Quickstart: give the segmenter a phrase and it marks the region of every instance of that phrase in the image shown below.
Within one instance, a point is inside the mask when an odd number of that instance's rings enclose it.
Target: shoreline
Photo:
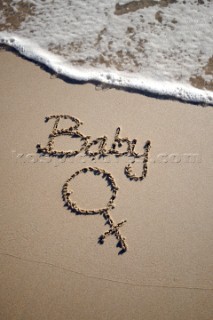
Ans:
[[[0,49],[2,48],[12,52],[25,59],[39,66],[43,70],[60,79],[68,83],[75,84],[92,84],[96,86],[116,89],[131,93],[141,94],[147,97],[164,100],[168,100],[177,101],[193,105],[206,107],[207,106],[213,106],[213,93],[204,89],[198,88],[191,86],[190,91],[188,85],[176,83],[171,84],[168,82],[160,83],[156,86],[152,79],[148,81],[152,85],[145,85],[146,79],[142,81],[143,85],[138,84],[136,79],[135,84],[128,84],[128,76],[131,74],[126,74],[127,78],[120,86],[121,78],[125,79],[125,73],[123,77],[122,72],[116,72],[111,75],[111,71],[99,71],[98,73],[92,69],[86,72],[87,75],[85,80],[85,70],[80,68],[79,69],[74,66],[66,64],[63,59],[38,47],[34,54],[27,40],[17,38],[17,44],[16,44],[13,36],[12,39],[0,40]],[[190,97],[193,91],[197,98]],[[22,40],[26,46],[22,48]],[[52,61],[48,58],[48,54],[52,57]],[[170,93],[174,88],[177,92]],[[159,85],[162,89],[156,89]],[[91,77],[87,74],[91,72]],[[172,87],[169,89],[164,89],[167,87]],[[206,95],[206,91],[209,96],[208,98]],[[65,72],[61,72],[63,68]],[[92,76],[93,73],[97,75]],[[74,73],[75,77],[72,77]]]

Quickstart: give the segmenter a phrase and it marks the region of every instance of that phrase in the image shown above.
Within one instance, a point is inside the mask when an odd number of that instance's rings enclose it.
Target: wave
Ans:
[[[118,1],[112,0],[80,0],[76,1],[70,0],[49,0],[45,1],[39,0],[8,0],[3,3],[0,14],[0,43],[14,48],[26,57],[45,65],[59,75],[82,81],[96,81],[118,87],[131,88],[155,95],[173,97],[185,101],[208,104],[213,104],[213,58],[212,54],[213,40],[211,32],[212,18],[210,13],[213,5],[212,1],[206,0],[190,0],[186,1],[178,0],[140,0],[134,1],[122,0]]]
[[[22,55],[32,60],[34,60],[46,66],[52,70],[57,74],[81,81],[97,81],[114,86],[136,89],[153,93],[157,95],[174,97],[183,101],[203,103],[213,105],[213,93],[209,91],[206,91],[194,88],[188,85],[184,85],[179,83],[163,81],[155,81],[151,79],[144,78],[138,74],[138,76],[123,72],[115,71],[102,71],[91,68],[75,67],[66,62],[66,60],[59,56],[51,53],[28,40],[16,36],[12,37],[10,35],[3,33],[0,38],[0,43],[14,48]]]

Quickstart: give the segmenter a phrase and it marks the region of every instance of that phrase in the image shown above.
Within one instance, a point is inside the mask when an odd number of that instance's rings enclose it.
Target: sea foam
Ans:
[[[68,1],[32,0],[25,1],[13,0],[6,4],[8,10],[2,11],[0,17],[0,43],[15,47],[22,55],[46,65],[58,74],[79,80],[88,81],[95,80],[112,85],[137,89],[164,96],[169,96],[188,101],[193,101],[201,103],[213,104],[213,98],[212,85],[213,81],[212,70],[212,54],[213,40],[211,31],[213,21],[211,13],[213,2],[206,0],[201,1],[193,0],[184,1],[180,0],[139,1],[89,0]],[[8,17],[8,12],[18,19],[14,25]]]

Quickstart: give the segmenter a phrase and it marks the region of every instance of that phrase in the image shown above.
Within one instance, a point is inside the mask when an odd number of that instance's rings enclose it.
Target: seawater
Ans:
[[[52,69],[58,74],[84,81],[95,80],[112,85],[139,89],[156,94],[171,96],[185,100],[213,104],[213,0],[137,0],[133,1],[125,0],[25,0],[1,0],[0,5],[0,43],[14,47],[23,55],[44,64]]]

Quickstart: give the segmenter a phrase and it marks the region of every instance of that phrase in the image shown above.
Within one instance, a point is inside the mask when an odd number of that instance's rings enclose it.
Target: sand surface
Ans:
[[[50,320],[94,320],[113,319],[120,320],[208,320],[212,319],[213,296],[212,221],[212,108],[156,99],[117,90],[96,90],[94,85],[77,85],[68,83],[56,78],[52,80],[49,74],[35,65],[8,52],[0,51],[1,159],[1,194],[0,291],[0,318],[4,320]],[[44,123],[44,117],[53,114],[66,114],[74,116],[82,121],[81,132],[95,138],[106,135],[112,142],[116,127],[121,126],[121,135],[137,139],[137,151],[142,152],[144,143],[149,139],[152,145],[149,155],[148,176],[141,182],[130,181],[124,174],[124,168],[130,159],[110,157],[93,160],[87,157],[77,157],[64,161],[56,158],[40,157],[36,152],[37,143],[46,144],[53,122]],[[98,244],[98,237],[108,229],[102,215],[77,216],[64,208],[61,193],[62,186],[75,171],[88,166],[97,166],[111,173],[119,187],[115,203],[116,207],[111,213],[116,222],[128,219],[119,231],[127,238],[128,251],[119,256],[115,236],[108,237],[103,245]],[[101,178],[85,175],[73,185],[76,202],[83,207],[101,207],[109,200],[110,192]],[[62,139],[58,143],[63,151],[69,146],[77,147],[72,140]],[[134,163],[135,174],[140,174],[142,163]]]

